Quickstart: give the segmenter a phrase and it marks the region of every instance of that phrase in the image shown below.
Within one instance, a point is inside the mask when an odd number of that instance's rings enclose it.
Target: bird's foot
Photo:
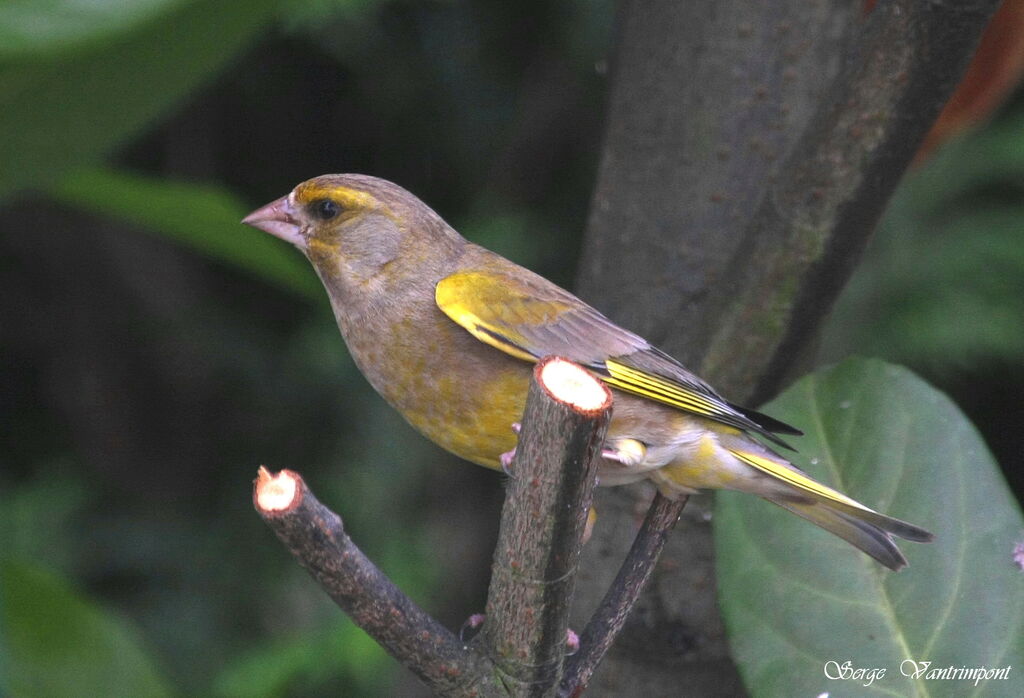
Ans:
[[[464,642],[472,638],[482,625],[486,617],[486,614],[473,614],[464,622],[460,629],[459,636],[460,641]],[[473,631],[468,639],[466,636],[467,631]]]
[[[508,476],[512,477],[511,464],[516,452],[515,447],[509,451],[501,454],[500,453],[499,460],[502,471]]]
[[[579,650],[580,644],[580,637],[571,629],[567,629],[566,643],[567,653],[570,656],[574,654]]]
[[[472,638],[471,634],[467,639],[466,635],[467,631],[473,631],[473,635],[482,626],[486,618],[486,614],[473,614],[465,621],[460,629],[459,635],[460,641],[465,642]],[[566,638],[566,642],[567,654],[570,656],[578,651],[580,644],[579,636],[571,629],[567,629]]]
[[[511,464],[516,451],[515,447],[509,451],[504,453],[499,456],[499,460],[502,470],[507,476],[511,476]],[[511,424],[512,431],[517,435],[521,432],[522,426],[520,422],[515,422]]]
[[[604,459],[618,463],[626,467],[632,467],[638,465],[643,462],[646,457],[647,448],[645,444],[635,439],[627,439],[629,438],[616,441],[612,444],[603,448],[601,454]]]

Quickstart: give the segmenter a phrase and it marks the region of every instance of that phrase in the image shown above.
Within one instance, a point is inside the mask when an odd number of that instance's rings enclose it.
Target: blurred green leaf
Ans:
[[[385,0],[282,0],[285,5],[281,15],[282,25],[286,31],[299,32],[321,29],[325,26],[334,26],[340,20],[354,21],[364,18],[377,6],[384,4]]]
[[[901,186],[901,192],[912,205],[898,212],[904,216],[914,209],[935,211],[953,206],[965,196],[976,194],[989,187],[1014,182],[1024,187],[1024,111],[1019,107],[984,128],[968,132],[963,136],[944,144],[927,158],[921,167],[915,169]]]
[[[831,362],[851,352],[880,356],[939,374],[990,359],[1016,365],[1024,353],[1024,228],[1024,110],[987,129],[945,146],[921,168],[910,173],[894,197],[859,268],[842,294],[824,330],[821,356]]]
[[[7,654],[5,685],[0,685],[4,694],[26,698],[59,696],[96,697],[122,696],[145,697],[170,696],[172,692],[143,648],[135,631],[121,620],[104,612],[81,597],[55,576],[14,559],[2,559],[0,563],[0,631],[3,635]]]
[[[287,690],[301,684],[314,694],[321,693],[312,689],[339,674],[344,674],[351,691],[353,682],[360,682],[360,695],[378,695],[392,676],[392,662],[381,647],[349,620],[340,621],[328,634],[319,633],[300,636],[292,640],[276,641],[272,646],[248,652],[225,668],[215,681],[213,691],[215,695],[236,698],[269,698],[286,694]]]
[[[61,54],[87,43],[100,41],[114,36],[186,3],[191,0],[112,0],[84,2],[80,0],[8,0],[0,6],[0,59],[36,54]]]
[[[0,480],[0,539],[3,543],[3,555],[27,558],[31,556],[34,562],[56,567],[73,564],[81,542],[68,535],[75,530],[77,517],[91,504],[88,485],[81,476],[81,465],[62,459],[45,466],[40,463],[34,479],[13,484]]]
[[[157,232],[212,258],[232,264],[268,281],[308,298],[319,299],[322,294],[320,284],[302,256],[285,243],[257,230],[240,224],[240,220],[248,211],[248,207],[224,189],[214,186],[180,182],[103,169],[89,169],[75,172],[52,189],[51,193],[57,200],[93,213],[122,219]]]
[[[279,0],[222,0],[218,2],[192,2],[158,16],[109,41],[93,43],[84,50],[58,60],[42,59],[31,62],[0,60],[0,133],[6,134],[0,141],[0,200],[19,190],[55,182],[67,171],[96,159],[133,136],[205,81],[209,80],[273,18]]]
[[[793,462],[813,475],[871,507],[922,526],[937,534],[935,543],[901,545],[912,566],[898,573],[889,572],[839,539],[774,506],[743,494],[725,493],[717,498],[715,530],[720,599],[734,656],[752,696],[876,695],[897,696],[1024,696],[1024,576],[1012,559],[1014,546],[1024,534],[1024,519],[981,438],[948,399],[905,369],[879,361],[855,359],[804,378],[765,408],[770,414],[807,431]],[[902,661],[931,661],[933,667],[1013,667],[1006,681],[911,680],[900,674]],[[824,675],[825,662],[850,662],[856,667],[886,669],[870,688],[861,681],[831,681]]]

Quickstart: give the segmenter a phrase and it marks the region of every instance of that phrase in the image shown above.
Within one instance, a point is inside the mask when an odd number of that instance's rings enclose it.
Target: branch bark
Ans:
[[[578,365],[550,356],[536,365],[527,400],[517,451],[514,458],[499,533],[487,603],[487,615],[482,634],[490,657],[494,660],[510,696],[554,696],[561,676],[566,649],[569,611],[581,546],[596,477],[596,458],[603,442],[612,411],[612,392]]]
[[[556,696],[564,667],[569,613],[582,543],[595,484],[597,460],[611,416],[612,395],[608,388],[580,366],[552,356],[538,362],[530,387],[499,534],[483,632],[469,647],[409,599],[362,553],[345,532],[341,518],[318,501],[298,474],[285,469],[275,476],[262,467],[254,486],[254,507],[292,553],[343,611],[436,694],[448,696]]]
[[[813,335],[851,274],[885,206],[921,142],[963,74],[998,0],[963,2],[925,2],[903,0],[879,4],[859,30],[854,54],[846,63],[774,183],[767,189],[725,274],[738,281],[721,310],[703,323],[705,336],[711,337],[700,369],[729,394],[760,402],[777,391],[795,356]]]
[[[966,65],[997,0],[883,3],[864,21],[860,3],[836,0],[822,2],[717,0],[685,3],[631,0],[622,5],[606,136],[578,282],[580,293],[611,316],[693,366],[731,399],[759,401],[776,390],[842,288],[899,177]],[[592,685],[597,693],[622,696],[671,694],[684,681],[691,695],[735,695],[742,690],[730,662],[715,604],[710,532],[699,507],[690,507],[664,553],[676,563],[676,573],[662,567],[655,573],[652,588]],[[603,498],[602,517],[584,563],[578,595],[581,607],[595,604],[624,536],[635,527],[632,493],[617,491]]]
[[[297,473],[285,469],[275,476],[262,467],[254,486],[254,505],[260,515],[290,551],[328,594],[354,621],[392,655],[424,682],[434,693],[449,696],[500,696],[505,694],[494,680],[493,665],[486,656],[469,648],[398,589],[359,549],[345,532],[341,518],[318,501]]]
[[[726,271],[767,185],[812,117],[848,52],[858,20],[859,3],[839,0],[817,2],[725,0],[627,0],[620,9],[605,138],[578,279],[579,291],[611,316],[691,366],[697,366],[709,339],[696,332],[706,314],[728,299]]]
[[[679,519],[688,498],[672,500],[657,494],[628,554],[605,597],[580,637],[580,651],[568,660],[562,685],[561,696],[578,696],[586,689],[595,671],[623,627],[628,616],[648,582],[669,534]]]

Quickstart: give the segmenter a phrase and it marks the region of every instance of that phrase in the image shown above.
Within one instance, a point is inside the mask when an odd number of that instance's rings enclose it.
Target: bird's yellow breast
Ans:
[[[508,356],[476,339],[434,307],[428,308],[410,308],[403,318],[384,323],[367,333],[365,324],[360,332],[346,333],[346,341],[356,363],[375,389],[417,430],[443,448],[466,460],[492,468],[499,468],[499,455],[516,447],[516,436],[511,426],[521,419],[533,364]]]
[[[511,426],[521,419],[528,387],[529,371],[501,371],[485,381],[474,381],[472,394],[466,393],[470,388],[457,376],[446,376],[437,381],[437,402],[408,407],[403,413],[408,421],[428,438],[459,457],[490,468],[500,468],[499,455],[516,447],[516,436]]]

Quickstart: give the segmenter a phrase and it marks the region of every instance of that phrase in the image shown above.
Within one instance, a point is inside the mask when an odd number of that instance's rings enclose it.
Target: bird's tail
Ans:
[[[895,571],[907,565],[907,561],[893,539],[893,535],[900,535],[894,531],[884,528],[855,514],[830,507],[828,503],[813,500],[805,501],[790,501],[772,498],[772,502],[825,529],[850,543],[887,567]],[[915,536],[906,539],[922,542],[931,540],[931,534],[902,521],[871,512],[892,524],[892,528],[905,532],[908,527],[914,530]]]
[[[743,449],[729,448],[730,452],[740,460],[785,486],[762,496],[847,541],[890,569],[897,570],[905,566],[907,561],[893,540],[893,536],[916,542],[929,542],[934,536],[924,529],[901,520],[878,513],[841,493],[814,480],[795,467]]]

